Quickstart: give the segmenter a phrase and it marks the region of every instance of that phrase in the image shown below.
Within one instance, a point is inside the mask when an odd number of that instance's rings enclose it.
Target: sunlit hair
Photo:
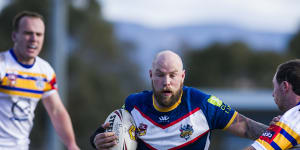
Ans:
[[[284,81],[285,81],[289,82],[292,86],[293,87],[293,91],[298,95],[300,95],[300,59],[294,59],[281,64],[278,66],[276,76],[277,83],[280,84]]]
[[[18,31],[19,27],[20,21],[23,17],[27,17],[40,18],[44,23],[44,17],[40,14],[35,12],[27,11],[23,11],[19,13],[14,17],[13,22],[13,31]]]

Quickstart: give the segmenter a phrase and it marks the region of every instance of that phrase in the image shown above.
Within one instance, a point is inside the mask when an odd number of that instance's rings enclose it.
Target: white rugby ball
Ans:
[[[111,150],[134,150],[137,148],[137,144],[135,132],[136,128],[134,121],[131,115],[127,110],[123,109],[120,109],[113,111],[107,118],[105,122],[106,123],[110,123],[110,125],[107,129],[106,127],[106,132],[114,132],[117,137],[118,137],[117,144],[110,149]]]

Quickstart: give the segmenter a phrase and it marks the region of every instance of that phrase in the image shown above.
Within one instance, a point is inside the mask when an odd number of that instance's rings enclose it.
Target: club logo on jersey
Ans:
[[[136,128],[135,126],[131,125],[128,131],[128,132],[130,136],[131,141],[132,140],[136,140],[135,134]]]
[[[160,115],[159,120],[161,123],[164,122],[169,122],[169,117],[166,115],[162,116],[161,117]]]
[[[271,143],[278,133],[280,132],[281,128],[279,126],[275,125],[271,125],[262,135],[262,136],[259,137],[260,139],[269,143]]]
[[[188,124],[186,125],[181,125],[180,132],[181,132],[180,137],[186,139],[184,140],[188,140],[193,133],[194,131],[192,126]]]
[[[41,90],[45,88],[45,83],[42,77],[37,77],[36,80],[35,85],[36,83],[37,88]]]
[[[32,111],[31,108],[31,102],[29,98],[23,97],[17,97],[13,98],[13,103],[11,109],[13,115],[14,116],[9,119],[11,119],[19,121],[27,121],[29,119],[29,115],[30,115]]]
[[[137,131],[138,135],[141,136],[146,135],[147,127],[147,125],[142,123],[140,123]]]
[[[13,73],[7,73],[8,85],[8,86],[13,87],[16,85],[17,77],[17,73],[11,72]]]

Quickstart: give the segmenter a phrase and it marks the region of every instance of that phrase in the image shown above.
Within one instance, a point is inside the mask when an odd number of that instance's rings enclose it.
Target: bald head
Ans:
[[[177,71],[182,71],[183,69],[183,65],[182,60],[179,55],[170,50],[165,50],[160,52],[159,52],[154,59],[152,63],[152,70],[153,70],[158,67],[160,66],[161,67],[171,66],[176,68],[180,70]]]
[[[166,50],[159,52],[154,59],[152,65],[152,69],[149,71],[150,77],[152,81],[152,86],[154,94],[155,99],[154,104],[159,108],[168,108],[174,105],[180,99],[181,91],[183,87],[183,84],[185,76],[185,72],[183,69],[183,64],[181,58],[175,53],[169,50]]]

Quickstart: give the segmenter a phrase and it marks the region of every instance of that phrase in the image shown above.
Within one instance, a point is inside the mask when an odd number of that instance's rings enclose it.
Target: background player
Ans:
[[[25,11],[18,14],[14,19],[13,26],[12,39],[14,43],[13,48],[7,51],[0,53],[0,150],[28,150],[30,141],[29,136],[33,125],[34,111],[38,102],[41,99],[50,117],[56,131],[61,138],[66,147],[70,150],[79,150],[75,140],[73,129],[70,118],[62,102],[56,89],[56,82],[55,73],[50,65],[44,60],[38,57],[43,45],[44,39],[45,26],[43,18],[39,13]]]
[[[272,82],[274,87],[273,94],[274,100],[280,110],[284,112],[279,121],[269,127],[252,145],[252,146],[247,148],[247,150],[271,150],[275,149],[276,150],[294,148],[300,143],[300,59],[294,59],[296,60],[291,60],[279,65],[275,74]]]

